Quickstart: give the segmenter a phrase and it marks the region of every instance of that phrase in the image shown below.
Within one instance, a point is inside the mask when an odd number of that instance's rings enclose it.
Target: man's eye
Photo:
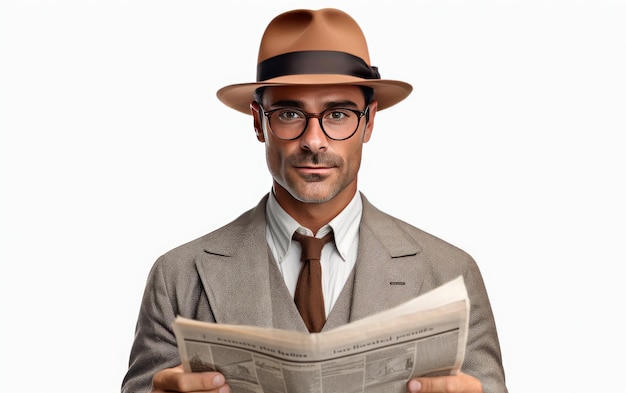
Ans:
[[[348,116],[349,118],[349,114],[347,111],[339,110],[334,110],[336,111],[331,111],[324,117],[326,118],[333,121],[338,121],[345,120]]]
[[[289,121],[298,120],[302,118],[302,114],[296,111],[284,110],[286,111],[281,111],[278,115],[279,119],[283,121]]]

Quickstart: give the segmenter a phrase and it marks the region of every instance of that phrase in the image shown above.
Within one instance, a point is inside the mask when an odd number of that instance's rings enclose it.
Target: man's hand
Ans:
[[[423,377],[410,380],[407,385],[407,392],[412,393],[483,393],[481,381],[467,374],[460,373],[454,376],[430,377]]]
[[[213,393],[229,393],[230,389],[226,383],[223,375],[216,372],[188,373],[184,372],[181,365],[176,367],[162,370],[156,373],[153,378],[153,393],[176,392]]]

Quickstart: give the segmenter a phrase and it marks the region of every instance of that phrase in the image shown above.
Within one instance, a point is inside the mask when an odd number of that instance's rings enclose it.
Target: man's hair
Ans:
[[[365,101],[365,106],[368,106],[372,101],[374,97],[374,89],[370,87],[364,86],[359,86],[361,89],[363,93]],[[262,102],[262,98],[265,87],[261,87],[257,89],[256,89],[254,93],[254,100],[259,103],[260,103]]]

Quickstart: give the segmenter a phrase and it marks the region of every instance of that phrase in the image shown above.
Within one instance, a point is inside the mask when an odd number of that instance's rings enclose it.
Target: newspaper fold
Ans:
[[[408,379],[420,376],[452,375],[458,372],[464,359],[467,336],[470,304],[463,278],[459,277],[424,294],[395,307],[329,331],[311,334],[277,329],[203,322],[177,317],[173,325],[184,370],[189,372],[218,371],[224,374],[232,392],[239,393],[394,393],[405,393]]]

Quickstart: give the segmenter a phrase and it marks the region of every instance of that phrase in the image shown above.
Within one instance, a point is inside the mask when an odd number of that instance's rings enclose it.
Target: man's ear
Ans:
[[[363,144],[369,141],[371,137],[373,131],[375,115],[376,115],[378,102],[374,100],[369,104],[369,108],[366,120],[368,121],[365,127],[363,139]]]
[[[256,136],[258,141],[263,143],[265,141],[262,124],[263,122],[263,115],[260,106],[255,100],[250,103],[250,109],[253,119],[253,125]]]

